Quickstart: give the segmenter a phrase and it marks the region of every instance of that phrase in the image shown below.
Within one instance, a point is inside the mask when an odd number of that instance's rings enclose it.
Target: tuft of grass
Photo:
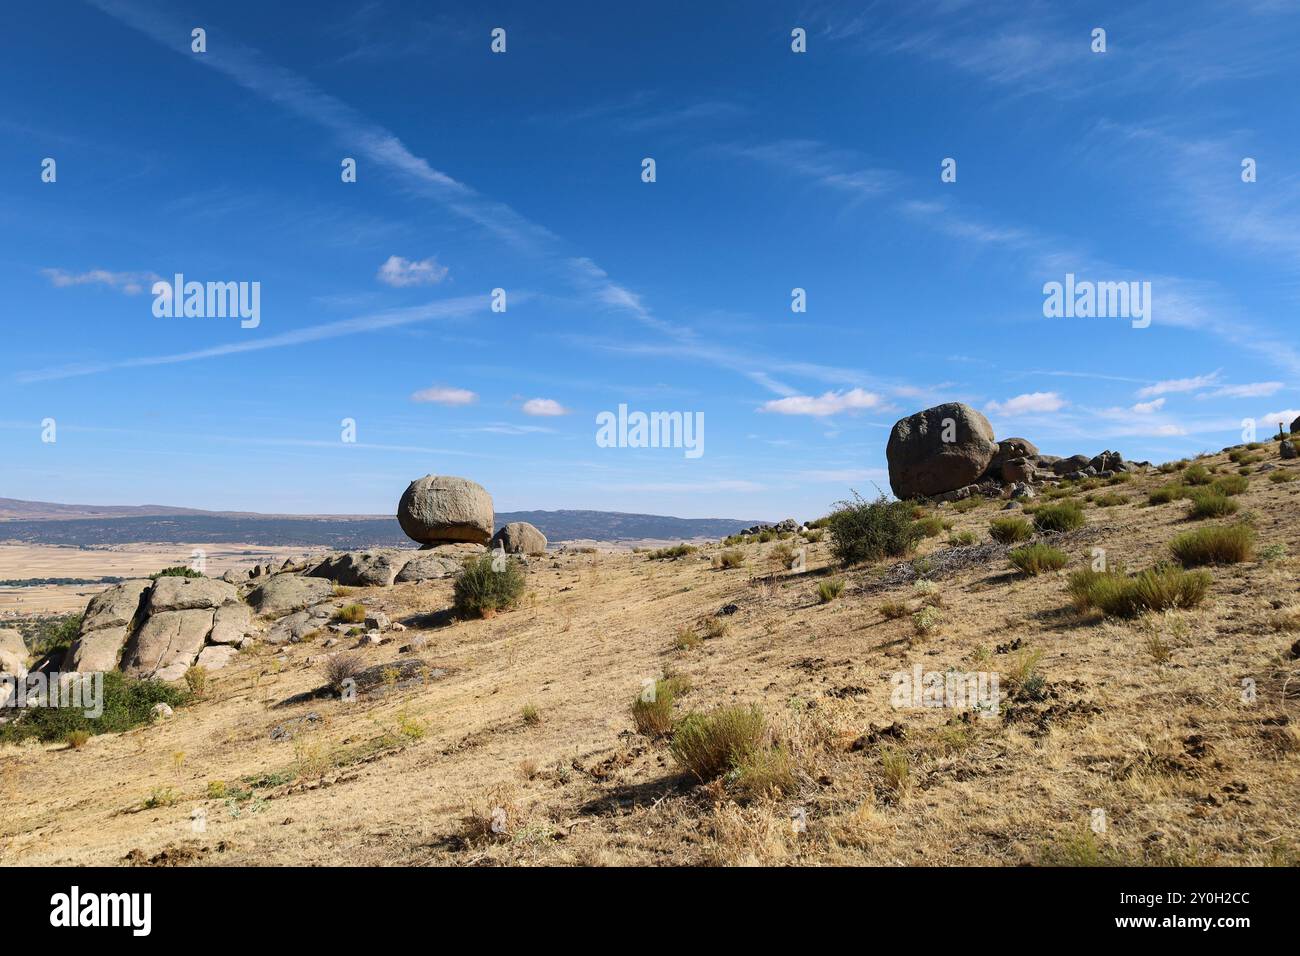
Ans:
[[[1113,507],[1127,503],[1129,500],[1127,496],[1111,492],[1107,492],[1096,496],[1093,500],[1094,504],[1099,507]]]
[[[1292,471],[1277,470],[1270,473],[1269,477],[1269,481],[1277,484],[1290,482],[1295,480],[1295,475]]]
[[[359,624],[364,622],[366,615],[366,610],[363,605],[356,603],[351,603],[339,609],[333,615],[335,621],[343,623]]]
[[[692,713],[679,722],[673,734],[670,751],[677,762],[703,783],[730,772],[763,746],[767,737],[767,726],[761,710],[753,705],[722,706],[707,714]]]
[[[671,732],[673,708],[678,693],[684,690],[684,682],[677,678],[666,678],[655,681],[652,692],[648,694],[644,691],[635,697],[631,706],[631,713],[638,733],[648,737],[662,737]]]
[[[718,568],[727,569],[739,567],[743,565],[745,561],[745,556],[743,552],[738,549],[728,549],[720,553],[715,559],[715,563]]]
[[[1015,567],[1023,573],[1034,576],[1050,570],[1060,570],[1069,560],[1065,552],[1046,544],[1039,542],[1020,547],[1010,552],[1007,557]]]
[[[1187,497],[1189,493],[1188,488],[1179,482],[1171,482],[1152,490],[1148,495],[1148,505],[1164,504]]]
[[[991,521],[989,526],[990,536],[996,541],[1003,544],[1010,544],[1027,540],[1033,535],[1033,526],[1027,519],[1016,516],[1004,516],[995,518]]]
[[[879,608],[880,613],[887,619],[892,620],[906,616],[911,611],[906,603],[901,601],[889,600],[881,604]]]
[[[676,559],[688,556],[697,552],[698,547],[682,543],[676,546],[666,547],[650,551],[647,556],[648,560],[657,560]]]
[[[323,670],[330,688],[337,692],[343,691],[345,681],[355,678],[363,670],[364,665],[360,656],[355,654],[337,653],[328,657],[323,664]]]
[[[1183,483],[1189,486],[1200,486],[1209,485],[1213,479],[1209,471],[1202,464],[1192,464],[1183,470]]]
[[[930,516],[917,520],[917,526],[925,537],[936,537],[940,535],[944,529],[944,520],[936,516]]]
[[[961,530],[963,531],[951,533],[947,542],[950,547],[960,547],[974,545],[977,541],[977,535],[972,530]]]
[[[690,650],[700,645],[704,641],[691,626],[683,626],[678,632],[675,638],[674,645],[678,650]]]
[[[935,606],[927,605],[912,615],[913,629],[916,635],[923,637],[931,634],[937,630],[943,619],[941,612]]]
[[[1082,526],[1086,520],[1081,505],[1074,501],[1066,500],[1044,505],[1035,510],[1033,517],[1035,527],[1042,532],[1067,532]]]
[[[881,750],[881,771],[884,789],[897,802],[905,798],[910,791],[912,786],[910,759],[906,751],[898,747],[888,747]]]
[[[1189,512],[1189,518],[1196,519],[1225,517],[1237,512],[1240,506],[1236,501],[1224,495],[1212,490],[1201,490],[1192,494]]]
[[[530,703],[524,705],[521,709],[521,716],[525,723],[529,725],[536,725],[541,723],[541,716],[537,707]]]
[[[515,606],[522,597],[526,586],[525,574],[519,561],[511,555],[502,563],[499,556],[488,553],[466,560],[454,583],[454,608],[459,616],[490,616],[500,610]]]
[[[201,697],[206,689],[208,675],[205,667],[195,665],[188,668],[184,675],[184,680],[191,694],[196,697]]]
[[[66,736],[65,739],[70,748],[75,750],[80,749],[87,743],[91,736],[89,731],[83,729],[71,730]]]
[[[1220,494],[1226,496],[1234,496],[1244,493],[1249,487],[1249,478],[1240,475],[1225,476],[1215,479],[1211,487]]]
[[[1206,527],[1179,535],[1170,542],[1169,546],[1174,558],[1185,567],[1228,564],[1251,560],[1254,553],[1255,533],[1249,526],[1242,524]]]
[[[984,503],[985,499],[981,496],[977,496],[953,502],[951,506],[954,511],[961,514],[974,510]]]
[[[752,797],[788,793],[794,790],[797,784],[794,759],[789,750],[780,744],[766,747],[759,747],[742,754],[735,764],[732,776],[737,786]]]
[[[829,603],[839,597],[843,591],[846,583],[844,579],[836,577],[820,581],[817,588],[817,593],[821,604]]]
[[[925,532],[912,516],[912,506],[904,502],[886,500],[883,494],[875,500],[868,502],[855,493],[854,500],[840,502],[828,519],[828,527],[832,536],[830,548],[833,555],[840,564],[847,566],[889,557],[901,557],[911,552]]]
[[[1082,611],[1095,609],[1109,616],[1133,617],[1150,610],[1186,609],[1199,605],[1207,593],[1213,578],[1205,570],[1187,571],[1173,565],[1160,565],[1134,576],[1129,576],[1120,571],[1097,572],[1088,567],[1070,575],[1068,588],[1076,608]]]

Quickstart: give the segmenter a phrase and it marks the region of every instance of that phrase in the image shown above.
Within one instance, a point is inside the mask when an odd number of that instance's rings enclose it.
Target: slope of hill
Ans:
[[[1300,461],[1268,462],[1269,473],[1251,469],[1233,518],[1195,521],[1185,500],[1147,504],[1150,490],[1175,483],[1178,475],[1142,474],[1097,490],[1078,485],[1066,493],[1085,507],[1086,527],[1051,539],[1069,558],[1064,570],[1031,577],[1012,568],[1005,546],[987,541],[991,519],[1007,515],[998,499],[934,507],[931,514],[952,528],[922,541],[916,558],[832,569],[826,539],[808,544],[807,573],[784,570],[783,541],[740,545],[744,564],[721,567],[719,544],[672,561],[631,554],[563,554],[529,564],[525,603],[487,620],[455,620],[448,581],[351,591],[347,596],[408,626],[388,643],[349,651],[381,670],[409,657],[422,662],[427,682],[390,682],[352,702],[309,695],[325,683],[326,651],[319,641],[255,648],[208,677],[205,693],[165,722],[68,746],[0,745],[0,862],[28,864],[643,864],[1284,864],[1300,863],[1295,824],[1300,811],[1300,537],[1294,517],[1300,489]],[[1170,539],[1189,529],[1240,520],[1252,523],[1259,541],[1247,561],[1211,568],[1208,595],[1196,606],[1131,619],[1075,610],[1064,576],[1105,556],[1133,572],[1170,559]],[[758,706],[769,729],[765,761],[704,785],[683,770],[665,737],[637,732],[631,708],[650,680],[675,679],[674,718],[736,704]],[[919,675],[998,674],[1003,696],[996,710],[920,703],[898,683]],[[823,603],[818,585],[840,577],[847,583],[839,597]],[[1201,462],[1226,477],[1238,470],[1217,454]],[[947,542],[964,531],[980,540],[972,546]]]

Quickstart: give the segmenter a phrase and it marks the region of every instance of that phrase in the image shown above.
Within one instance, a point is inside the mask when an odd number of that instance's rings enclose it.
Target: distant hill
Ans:
[[[144,542],[169,543],[242,543],[281,547],[351,550],[373,547],[413,547],[393,516],[303,516],[207,511],[161,506],[82,506],[0,499],[0,541],[87,547],[95,547]],[[689,519],[667,516],[579,510],[497,512],[497,528],[511,521],[527,521],[538,527],[553,542],[587,539],[612,542],[651,539],[719,538],[759,522],[752,519]]]

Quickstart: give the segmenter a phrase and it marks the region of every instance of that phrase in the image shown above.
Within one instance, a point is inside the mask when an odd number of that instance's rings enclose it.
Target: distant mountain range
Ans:
[[[59,504],[0,498],[0,541],[88,547],[135,543],[238,543],[301,548],[319,547],[341,550],[415,545],[401,530],[394,516],[358,515],[277,515],[237,512],[216,512],[166,506],[102,506]],[[619,541],[719,538],[761,522],[753,519],[690,519],[655,515],[579,510],[500,512],[495,515],[497,528],[513,520],[534,523],[552,542],[580,540]]]

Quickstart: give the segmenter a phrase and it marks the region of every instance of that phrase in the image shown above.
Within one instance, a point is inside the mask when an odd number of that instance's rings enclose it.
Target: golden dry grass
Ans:
[[[1059,574],[1025,577],[992,560],[935,580],[942,592],[942,624],[921,639],[908,616],[883,616],[884,601],[917,603],[913,589],[876,586],[891,560],[846,571],[828,568],[827,542],[807,545],[807,572],[772,571],[771,544],[743,545],[744,565],[714,569],[717,545],[675,562],[622,553],[562,554],[531,562],[523,605],[485,620],[448,622],[449,583],[355,590],[349,597],[408,625],[390,644],[358,651],[369,665],[403,658],[398,646],[422,635],[429,646],[415,654],[447,675],[349,704],[336,700],[283,703],[324,683],[319,645],[263,648],[208,676],[205,697],[165,723],[68,747],[0,747],[0,863],[35,865],[167,860],[208,864],[552,864],[991,865],[1068,862],[1249,864],[1297,862],[1300,803],[1300,663],[1292,656],[1300,561],[1284,556],[1214,568],[1209,597],[1198,608],[1118,621],[1074,612]],[[677,714],[739,704],[761,705],[792,788],[757,791],[725,778],[701,784],[673,761],[667,740],[636,735],[628,704],[648,681],[672,676],[690,680]],[[1168,541],[1189,527],[1181,509],[1144,504],[1162,476],[1138,476],[1126,504],[1087,511],[1088,528],[1057,543],[1081,567],[1104,555],[1134,573],[1168,557]],[[894,708],[890,676],[919,664],[924,671],[995,671],[1011,697],[993,719],[950,708]],[[1295,483],[1254,482],[1238,499],[1259,535],[1259,554],[1280,543],[1298,554]],[[985,531],[1000,501],[964,510],[936,509],[959,530]],[[838,601],[820,603],[816,586],[833,572],[848,580]],[[271,730],[311,714],[291,740],[271,740]],[[933,556],[948,546],[926,538],[919,554]],[[1103,834],[1088,829],[1098,807],[1108,823]],[[207,830],[194,833],[192,815],[202,808]]]

